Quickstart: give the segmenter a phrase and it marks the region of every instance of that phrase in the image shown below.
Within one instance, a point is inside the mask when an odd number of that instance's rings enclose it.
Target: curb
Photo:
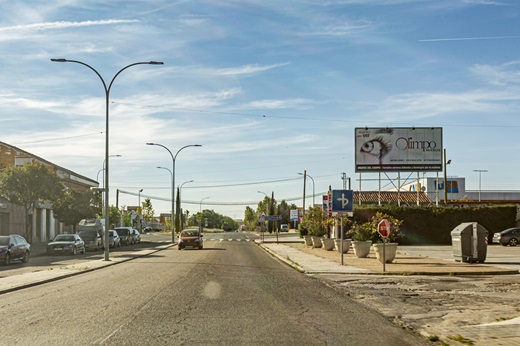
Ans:
[[[356,272],[332,271],[305,270],[297,263],[288,259],[283,257],[268,247],[263,245],[264,243],[256,242],[259,246],[272,256],[280,260],[284,263],[297,270],[302,273],[310,275],[318,275],[322,274],[331,275],[362,275],[373,276],[377,275],[384,276],[467,276],[483,276],[506,275],[518,275],[520,272],[514,269],[508,270],[505,269],[501,270],[483,270],[478,272],[458,271],[433,272],[427,271],[415,271],[393,272],[364,271]]]
[[[279,255],[268,248],[262,245],[262,243],[255,243],[261,248],[272,256],[278,259],[287,265],[298,271],[302,273],[307,273],[306,271],[295,262],[291,261],[290,260]]]

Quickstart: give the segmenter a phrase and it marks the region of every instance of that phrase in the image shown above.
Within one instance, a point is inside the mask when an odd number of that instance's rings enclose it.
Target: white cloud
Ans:
[[[505,63],[497,66],[481,64],[474,65],[470,70],[473,73],[478,77],[491,84],[496,85],[502,86],[510,84],[520,84],[520,60]]]

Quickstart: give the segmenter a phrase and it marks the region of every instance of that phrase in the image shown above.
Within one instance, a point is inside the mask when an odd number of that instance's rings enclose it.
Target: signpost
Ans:
[[[261,221],[261,241],[264,242],[264,223],[266,218],[266,214],[263,210],[258,220],[260,223]]]
[[[328,202],[331,208],[329,210],[332,216],[337,217],[339,216],[341,221],[340,240],[341,266],[344,264],[344,260],[343,245],[344,245],[343,218],[353,215],[353,190],[332,190],[329,194]]]
[[[378,224],[378,232],[381,236],[383,239],[383,272],[387,271],[386,270],[386,241],[390,233],[391,228],[390,227],[390,222],[386,219],[382,219]]]

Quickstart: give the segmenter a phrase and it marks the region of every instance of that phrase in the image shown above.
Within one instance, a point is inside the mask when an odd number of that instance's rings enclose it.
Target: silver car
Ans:
[[[111,248],[120,247],[121,245],[121,239],[118,234],[115,230],[109,230],[109,247]]]
[[[510,228],[494,234],[493,237],[493,243],[499,243],[504,246],[510,245],[511,246],[516,246],[519,244],[520,240],[520,228]]]

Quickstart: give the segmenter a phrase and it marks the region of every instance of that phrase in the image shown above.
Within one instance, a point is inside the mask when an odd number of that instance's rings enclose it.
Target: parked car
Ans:
[[[280,227],[280,232],[287,232],[289,231],[289,227],[288,224],[282,224]]]
[[[133,242],[134,244],[142,242],[141,241],[141,236],[138,230],[136,229],[132,229],[132,234]]]
[[[4,265],[9,265],[12,260],[20,260],[24,263],[29,262],[30,256],[30,244],[20,235],[14,235],[0,236],[0,259]]]
[[[115,230],[109,230],[109,247],[111,248],[120,247],[121,245],[121,239],[118,234]]]
[[[133,228],[129,227],[117,227],[113,229],[116,231],[120,238],[122,246],[123,245],[130,245],[134,243],[134,241],[132,235],[133,232]]]
[[[520,228],[510,228],[494,234],[493,237],[493,243],[499,243],[504,246],[510,245],[511,246],[515,246],[519,244],[520,240]]]
[[[86,253],[85,243],[78,234],[60,234],[55,237],[52,241],[47,244],[47,254],[66,254],[66,253],[74,255],[78,253]]]
[[[92,250],[97,251],[104,248],[103,247],[102,238],[98,232],[94,230],[86,230],[82,231],[79,231],[78,234],[81,238],[84,241],[86,250]]]
[[[200,230],[182,230],[180,236],[179,235],[178,245],[178,249],[181,250],[185,248],[194,248],[203,249],[203,242],[202,238],[204,236],[198,231]]]

